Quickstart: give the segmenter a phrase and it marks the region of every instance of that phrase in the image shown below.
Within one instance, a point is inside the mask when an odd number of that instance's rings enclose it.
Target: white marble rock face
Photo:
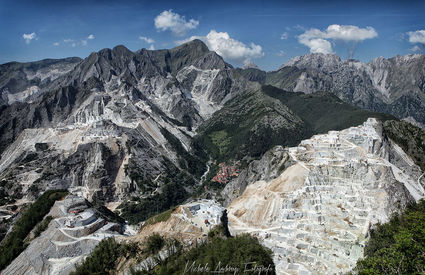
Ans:
[[[343,273],[351,270],[362,256],[369,229],[375,223],[388,221],[392,213],[400,210],[411,200],[419,200],[425,196],[425,191],[419,180],[420,170],[401,149],[383,136],[381,124],[374,119],[370,119],[362,125],[341,131],[332,131],[327,134],[314,136],[310,139],[302,141],[298,147],[289,148],[289,154],[295,164],[287,168],[277,178],[267,181],[258,181],[248,185],[244,193],[229,204],[229,226],[232,234],[249,233],[260,237],[264,245],[272,249],[278,274],[328,274]]]

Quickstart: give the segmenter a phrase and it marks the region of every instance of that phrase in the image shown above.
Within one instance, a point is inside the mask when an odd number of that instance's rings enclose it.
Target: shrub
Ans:
[[[163,238],[159,234],[155,233],[147,238],[146,243],[146,248],[148,253],[152,255],[158,253],[164,246],[165,242]]]
[[[160,263],[154,270],[150,271],[150,274],[196,274],[187,269],[193,264],[197,266],[208,266],[211,270],[215,270],[219,266],[223,268],[227,266],[235,268],[239,268],[238,274],[244,274],[245,268],[249,269],[256,265],[268,268],[267,274],[275,274],[275,268],[273,263],[271,250],[262,246],[257,239],[249,235],[243,235],[235,237],[227,238],[218,237],[214,237],[196,247],[193,248],[188,251],[181,251],[171,256]],[[255,274],[266,274],[266,272],[261,273],[257,271]],[[135,274],[144,274],[142,271]]]

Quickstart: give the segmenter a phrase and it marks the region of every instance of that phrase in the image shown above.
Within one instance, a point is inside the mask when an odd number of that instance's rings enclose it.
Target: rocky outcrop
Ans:
[[[409,201],[415,201],[425,197],[424,183],[420,179],[421,171],[399,147],[387,138],[383,132],[381,123],[372,118],[362,125],[338,132],[333,130],[327,134],[314,136],[310,139],[302,141],[298,147],[289,148],[286,152],[290,156],[288,160],[295,163],[279,173],[278,177],[251,182],[240,197],[232,201],[228,207],[229,227],[232,234],[249,233],[260,237],[265,245],[273,250],[276,267],[279,274],[325,274],[346,272],[353,268],[357,260],[363,256],[363,249],[370,227],[379,222],[386,222],[392,214],[404,208]],[[268,170],[272,170],[281,165],[280,161],[270,162]]]
[[[262,180],[263,181],[269,181],[275,178],[284,170],[295,163],[290,157],[287,150],[281,146],[277,146],[264,154],[261,159],[252,161],[246,169],[242,170],[238,177],[231,180],[224,188],[221,193],[224,200],[222,205],[227,206],[234,200],[241,196],[250,183]]]

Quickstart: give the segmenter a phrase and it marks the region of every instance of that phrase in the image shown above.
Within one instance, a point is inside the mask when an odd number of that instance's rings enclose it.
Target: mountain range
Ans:
[[[407,119],[422,127],[425,122],[425,117],[423,112],[425,79],[424,78],[424,69],[425,56],[418,54],[403,56],[398,56],[387,59],[380,57],[366,63],[351,59],[342,61],[337,55],[315,53],[293,58],[281,66],[278,71],[266,72],[254,68],[240,69],[238,71],[249,80],[271,85],[288,91],[308,93],[319,91],[326,91],[334,94],[343,101],[361,108],[379,112],[389,113],[400,119]]]
[[[133,52],[122,45],[92,53],[85,59],[71,58],[23,63],[12,62],[0,65],[0,208],[1,268],[5,274],[66,274],[75,269],[102,239],[110,237],[126,241],[143,242],[149,234],[157,233],[178,239],[189,247],[198,241],[205,240],[215,227],[222,226],[232,234],[249,233],[260,237],[260,242],[274,252],[273,260],[277,274],[296,271],[309,273],[348,272],[362,256],[370,226],[388,221],[392,214],[401,212],[406,206],[423,198],[424,145],[425,103],[425,55],[375,59],[368,63],[351,60],[342,61],[337,55],[313,54],[293,58],[276,71],[266,72],[256,68],[234,68],[199,40],[194,40],[169,50],[140,50]],[[16,235],[28,206],[52,190],[65,190],[70,194],[52,204],[35,224],[45,223],[44,232],[37,238],[33,225]],[[128,274],[130,263],[141,269],[150,269],[151,256],[139,261],[122,262],[121,273]],[[226,169],[233,169],[232,175],[221,182],[213,181]],[[24,237],[11,248],[6,246],[18,235]],[[158,254],[165,258],[171,255],[163,251]],[[326,252],[326,246],[332,247],[335,253]],[[54,240],[49,246],[44,244],[47,239]],[[304,229],[310,223],[314,228]]]

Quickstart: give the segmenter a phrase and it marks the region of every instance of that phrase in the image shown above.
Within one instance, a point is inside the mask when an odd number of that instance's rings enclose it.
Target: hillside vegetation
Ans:
[[[210,271],[223,271],[230,267],[222,274],[275,274],[275,268],[273,263],[271,250],[262,246],[256,238],[249,235],[243,235],[229,238],[213,237],[208,241],[188,251],[182,250],[161,262],[150,274],[198,274],[203,272],[197,272],[196,267],[204,267]],[[245,270],[253,270],[250,272],[244,273]],[[140,271],[138,274],[149,274]]]
[[[241,159],[246,156],[257,158],[275,145],[290,146],[295,146],[302,140],[319,133],[325,133],[330,130],[339,130],[354,126],[360,125],[370,117],[374,117],[384,121],[395,118],[390,115],[368,111],[345,103],[332,94],[325,92],[320,92],[308,94],[288,92],[274,87],[266,85],[257,90],[249,91],[227,102],[223,108],[215,114],[199,128],[199,134],[195,137],[193,147],[200,152],[205,149],[212,158],[218,161],[227,161],[233,159]]]
[[[340,130],[359,125],[365,121],[370,117],[374,117],[382,121],[385,121],[391,119],[395,119],[394,116],[387,114],[374,112],[356,107],[345,103],[333,94],[326,92],[318,92],[310,94],[287,92],[271,86],[264,86],[263,89],[264,93],[269,96],[279,100],[287,106],[297,115],[302,118],[305,123],[311,128],[314,133],[325,133],[331,130]]]
[[[408,206],[403,214],[394,216],[388,223],[380,225],[370,233],[370,239],[365,248],[365,258],[357,262],[356,272],[363,275],[370,274],[425,274],[425,201],[423,200],[418,203]]]

